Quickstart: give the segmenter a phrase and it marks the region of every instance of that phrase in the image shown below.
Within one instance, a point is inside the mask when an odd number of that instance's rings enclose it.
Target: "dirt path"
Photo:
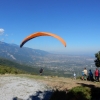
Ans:
[[[47,85],[54,88],[54,89],[67,90],[68,90],[74,87],[79,86],[85,85],[90,86],[100,87],[100,82],[93,82],[89,81],[81,80],[80,79],[74,80],[70,78],[56,77],[43,77],[46,79],[41,81],[47,84]]]

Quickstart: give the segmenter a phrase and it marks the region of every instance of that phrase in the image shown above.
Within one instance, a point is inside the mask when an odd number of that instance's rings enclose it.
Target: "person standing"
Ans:
[[[84,68],[84,80],[87,80],[87,73],[88,73],[86,68]]]
[[[88,76],[89,80],[89,81],[93,81],[93,74],[90,68],[89,73],[89,78]]]
[[[95,73],[94,71],[95,77],[95,81],[99,81],[99,71],[96,67]]]
[[[39,72],[40,72],[40,74],[41,76],[43,72],[43,68],[41,68]]]
[[[76,80],[76,74],[75,71],[73,75],[75,80]]]

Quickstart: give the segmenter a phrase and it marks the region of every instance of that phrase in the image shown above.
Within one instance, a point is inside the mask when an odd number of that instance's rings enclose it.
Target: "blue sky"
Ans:
[[[58,35],[63,38],[66,42],[67,43],[67,47],[66,48],[56,39],[52,37],[39,37],[29,41],[23,46],[25,47],[29,47],[35,49],[39,49],[48,51],[52,52],[61,53],[93,53],[93,54],[99,51],[100,51],[100,0],[0,0],[0,41],[6,42],[9,43],[13,43],[19,45],[25,37],[35,32],[42,31],[46,32],[50,32]]]

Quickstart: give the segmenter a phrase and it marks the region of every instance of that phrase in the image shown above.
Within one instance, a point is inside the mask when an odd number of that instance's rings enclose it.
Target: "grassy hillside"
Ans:
[[[35,75],[39,74],[40,67],[37,67],[33,65],[31,65],[31,67],[27,65],[23,64],[20,64],[10,60],[2,58],[0,58],[0,68],[3,72],[0,72],[1,73],[6,73],[4,72],[8,73],[10,72],[13,73],[11,72],[21,73],[35,74],[37,74]],[[64,74],[64,72],[59,70],[60,71],[56,70],[51,70],[45,67],[46,68],[42,68],[44,69],[43,75],[49,76],[53,76],[66,77],[70,77],[73,75],[69,74]],[[9,71],[12,70],[14,71]],[[8,71],[5,71],[6,70]],[[17,72],[16,71],[17,69]],[[20,71],[21,69],[21,72]]]
[[[39,72],[40,68],[33,65],[32,67],[28,66],[24,64],[20,64],[10,60],[2,58],[0,58],[0,71],[1,69],[0,73],[14,73],[15,72],[19,74],[21,73],[34,74],[36,75],[40,73]],[[57,76],[62,75],[61,73],[59,74],[54,71],[49,70],[46,68],[45,67],[43,74],[48,76],[48,75],[52,76],[56,76],[59,75]]]
[[[0,58],[0,73],[12,73],[14,72],[18,73],[16,72],[20,73],[24,73],[37,74],[38,73],[38,69],[34,68],[32,68],[28,66],[14,62],[7,59]]]
[[[19,70],[19,69],[7,66],[4,66],[0,65],[0,74],[25,74],[26,72],[22,70]]]

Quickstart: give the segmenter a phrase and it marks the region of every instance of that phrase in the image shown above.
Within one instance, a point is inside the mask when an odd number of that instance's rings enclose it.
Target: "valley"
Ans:
[[[2,42],[0,44],[0,58],[3,59],[1,58],[5,59],[9,59],[11,61],[22,65],[23,66],[17,65],[19,66],[15,66],[20,69],[22,68],[22,71],[24,68],[24,70],[29,72],[30,73],[34,73],[39,74],[39,69],[42,67],[44,70],[44,75],[52,75],[57,76],[72,77],[74,72],[78,75],[76,76],[81,76],[82,69],[83,70],[86,66],[87,70],[92,69],[90,70],[94,71],[96,67],[95,66],[94,62],[95,58],[94,56],[84,55],[86,56],[81,55],[77,55],[61,54],[55,54],[51,53],[41,50],[29,48],[25,47],[21,48],[17,45],[13,44],[10,44]]]

